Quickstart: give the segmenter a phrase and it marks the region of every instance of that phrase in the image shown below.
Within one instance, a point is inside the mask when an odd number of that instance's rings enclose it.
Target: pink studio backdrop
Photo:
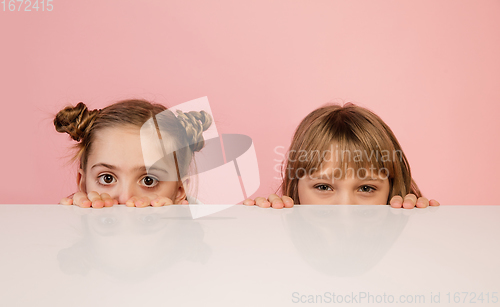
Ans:
[[[437,199],[444,205],[500,205],[497,197],[500,149],[499,143],[500,119],[500,1],[371,1],[297,0],[275,1],[264,0],[244,1],[162,1],[158,0],[70,1],[54,0],[52,12],[29,12],[17,11],[0,11],[1,46],[0,51],[0,134],[2,145],[0,156],[0,203],[54,203],[76,190],[76,170],[74,165],[67,165],[69,146],[73,144],[67,135],[56,133],[52,123],[53,116],[66,105],[83,101],[93,108],[100,108],[117,100],[134,97],[150,99],[169,106],[207,95],[220,133],[241,133],[252,137],[257,152],[262,183],[256,195],[266,196],[278,187],[275,147],[280,146],[287,148],[295,128],[307,113],[329,101],[353,101],[376,112],[388,123],[400,141],[410,162],[414,176],[425,196]]]

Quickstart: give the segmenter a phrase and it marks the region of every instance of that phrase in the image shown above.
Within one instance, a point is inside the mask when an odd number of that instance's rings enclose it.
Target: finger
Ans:
[[[138,199],[138,197],[134,196],[133,196],[128,200],[126,202],[126,206],[129,207],[135,207],[135,203]]]
[[[161,197],[156,194],[153,194],[148,197],[143,197],[139,199],[141,202],[141,203],[140,207],[153,206],[153,202],[154,200],[159,201]],[[136,201],[136,205],[137,207],[137,203]]]
[[[181,201],[181,204],[184,205],[189,205],[189,201],[185,199]]]
[[[152,201],[151,202],[151,206],[155,207],[159,207],[163,206],[172,205],[173,203],[173,201],[166,197],[161,197],[157,198]]]
[[[73,197],[73,204],[83,208],[90,208],[92,204],[92,202],[87,198],[87,194],[83,192],[76,192]]]
[[[429,200],[427,198],[423,197],[419,197],[417,200],[416,205],[417,208],[425,208],[429,206]]]
[[[255,200],[257,206],[261,207],[262,208],[268,208],[272,205],[271,204],[266,198],[261,197],[257,197]]]
[[[115,200],[111,198],[111,196],[110,195],[106,193],[102,193],[100,196],[104,203],[104,207],[110,207],[114,205],[115,204]]]
[[[138,207],[146,207],[150,205],[150,199],[147,197],[142,197],[137,200],[136,199],[135,206]]]
[[[158,197],[154,199],[151,202],[151,206],[154,207],[161,207],[163,205],[162,202],[162,197]]]
[[[88,198],[92,203],[92,207],[95,208],[103,208],[104,206],[104,202],[101,198],[101,197],[98,192],[92,191],[89,193],[88,194]]]
[[[403,198],[401,196],[397,195],[390,200],[390,203],[391,207],[396,208],[402,208],[403,204]]]
[[[417,201],[417,197],[413,194],[407,194],[404,199],[403,204],[403,208],[407,209],[411,209],[414,208]]]
[[[282,196],[282,199],[284,203],[285,208],[291,208],[294,206],[294,202],[293,199],[287,196]]]
[[[437,201],[433,199],[432,198],[429,202],[429,205],[432,206],[440,206],[440,203]]]
[[[256,204],[255,201],[249,198],[247,198],[247,199],[243,201],[243,204],[247,206],[252,206]]]
[[[60,204],[65,205],[72,205],[73,203],[73,199],[69,198],[63,198],[62,200],[61,198]]]
[[[269,202],[270,202],[272,207],[276,209],[282,209],[284,206],[284,204],[281,198],[275,194],[271,194],[268,198]]]

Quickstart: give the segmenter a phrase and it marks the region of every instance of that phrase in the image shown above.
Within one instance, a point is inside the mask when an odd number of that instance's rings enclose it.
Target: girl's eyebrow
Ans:
[[[160,168],[154,167],[150,167],[148,171],[158,171],[163,172],[168,174],[169,172],[167,170]],[[145,166],[139,166],[141,167],[136,167],[135,170],[143,172],[146,172],[146,170]]]
[[[107,168],[111,170],[118,170],[119,168],[113,165],[108,164],[104,163],[98,163],[94,165],[90,168],[92,169],[95,167],[101,166]],[[131,171],[146,172],[146,167],[144,166],[137,166],[139,167],[136,167]],[[160,168],[151,167],[149,170],[150,171],[154,170],[163,172],[167,173],[169,172],[165,170]]]
[[[114,166],[109,164],[103,163],[98,163],[94,165],[90,168],[92,169],[99,166],[102,166],[112,170],[114,170],[118,168]]]

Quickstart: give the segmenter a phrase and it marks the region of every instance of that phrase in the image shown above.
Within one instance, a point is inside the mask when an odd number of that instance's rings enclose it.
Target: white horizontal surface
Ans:
[[[0,205],[0,306],[279,306],[330,305],[328,298],[351,300],[353,295],[359,303],[333,304],[347,306],[458,306],[475,301],[474,306],[497,306],[500,290],[500,206],[448,206],[414,210],[393,209],[388,206],[324,206],[306,205],[280,210],[239,205],[199,219],[192,219],[188,206],[174,206],[159,208],[129,208],[122,206],[100,209],[88,209],[58,205]],[[401,304],[401,294],[407,300],[425,299],[425,304]],[[294,303],[299,300],[306,301],[313,297],[317,304]],[[383,299],[385,293],[386,303],[373,303],[377,299]],[[368,302],[368,295],[373,295],[372,301]],[[390,296],[395,300],[389,305]]]

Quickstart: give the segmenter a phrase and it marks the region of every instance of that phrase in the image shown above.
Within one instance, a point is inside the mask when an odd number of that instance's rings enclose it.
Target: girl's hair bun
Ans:
[[[212,122],[212,117],[207,112],[203,111],[197,112],[198,111],[183,112],[177,109],[177,118],[186,131],[191,150],[194,152],[198,152],[204,147],[204,143],[203,132],[207,130],[210,126]]]
[[[68,133],[72,139],[78,142],[79,141],[85,138],[92,126],[100,110],[95,110],[89,111],[87,107],[83,102],[79,102],[76,106],[69,106],[58,112],[54,120],[54,125],[57,132],[64,133]]]

